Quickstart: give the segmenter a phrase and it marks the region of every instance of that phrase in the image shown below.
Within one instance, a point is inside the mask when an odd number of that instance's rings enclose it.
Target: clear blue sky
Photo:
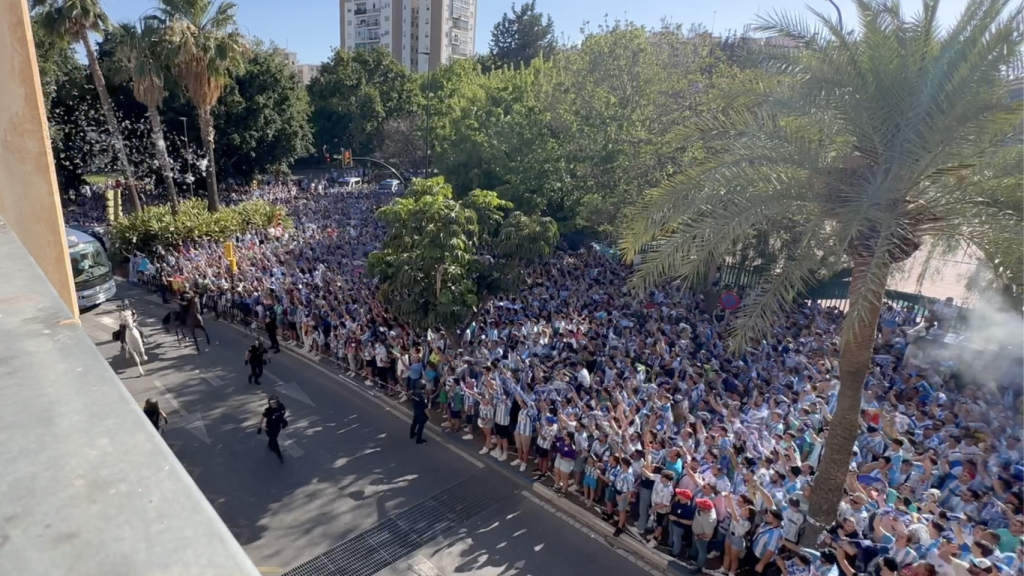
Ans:
[[[592,27],[606,20],[627,19],[647,26],[657,26],[662,18],[686,25],[700,23],[717,31],[732,29],[739,30],[746,24],[752,22],[757,12],[766,13],[776,10],[806,14],[805,6],[813,6],[822,11],[831,12],[833,7],[825,0],[731,0],[719,3],[682,0],[537,0],[537,9],[552,16],[559,34],[572,41],[580,37],[580,26],[588,20]],[[339,2],[335,0],[235,0],[239,5],[238,20],[247,33],[275,43],[297,53],[301,63],[318,63],[326,59],[339,42]],[[511,0],[478,0],[476,50],[481,53],[487,50],[491,28],[511,6]],[[156,3],[152,0],[103,0],[103,6],[114,21],[134,20]],[[947,24],[954,21],[966,4],[966,0],[945,0],[940,7],[940,21]],[[849,20],[853,18],[854,10],[851,0],[835,0]],[[906,0],[903,8],[909,12],[916,12],[920,5],[914,0]]]

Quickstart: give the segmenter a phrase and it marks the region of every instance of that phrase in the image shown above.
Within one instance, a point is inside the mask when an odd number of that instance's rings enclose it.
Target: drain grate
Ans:
[[[495,505],[498,497],[485,480],[479,477],[470,477],[451,486],[423,501],[392,516],[344,542],[288,571],[284,576],[371,576],[383,570],[456,527],[472,519]]]

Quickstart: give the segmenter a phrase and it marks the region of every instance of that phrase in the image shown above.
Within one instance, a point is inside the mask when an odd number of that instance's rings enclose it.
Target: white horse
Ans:
[[[119,320],[125,331],[124,337],[125,341],[125,354],[133,358],[139,370],[140,375],[144,375],[144,371],[141,365],[142,361],[148,360],[145,351],[140,332],[135,325],[134,320],[131,313],[127,311],[121,311]]]

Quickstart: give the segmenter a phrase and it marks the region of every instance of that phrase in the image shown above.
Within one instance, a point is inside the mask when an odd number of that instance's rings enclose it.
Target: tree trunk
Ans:
[[[124,173],[127,186],[134,213],[140,213],[142,209],[138,194],[135,185],[133,171],[129,163],[123,140],[116,118],[110,97],[106,89],[105,82],[94,50],[87,32],[83,31],[80,39],[86,53],[91,75],[101,103],[107,125],[110,131],[121,168]]]
[[[709,271],[709,275],[703,293],[703,312],[711,318],[718,309],[719,287],[714,286],[715,277],[720,269],[716,263]]]
[[[150,122],[154,148],[157,159],[160,166],[167,190],[170,203],[171,213],[176,216],[178,212],[178,200],[174,183],[174,174],[169,157],[168,157],[162,124],[157,107],[150,107],[147,114]]]
[[[884,297],[884,286],[872,286],[868,279],[871,257],[859,257],[854,259],[849,295],[851,309],[860,308],[863,312],[858,323],[844,327],[844,336],[841,342],[840,361],[840,385],[835,413],[832,417],[819,466],[815,476],[809,506],[809,516],[818,523],[827,526],[834,521],[843,493],[855,443],[860,431],[860,409],[864,383],[870,368],[876,329]],[[804,547],[812,547],[823,528],[809,523],[801,542]],[[885,276],[887,279],[889,270],[886,264]]]
[[[214,142],[214,129],[211,111],[208,107],[199,107],[198,112],[201,134],[207,161],[206,174],[208,202],[208,211],[213,212],[219,211],[219,202],[215,163]]]

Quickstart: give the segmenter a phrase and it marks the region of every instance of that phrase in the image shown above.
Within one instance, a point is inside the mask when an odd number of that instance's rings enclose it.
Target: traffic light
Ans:
[[[122,217],[121,196],[121,191],[117,188],[111,188],[104,191],[104,195],[106,203],[106,214],[108,223],[114,223]]]
[[[342,153],[342,166],[345,168],[351,168],[353,164],[352,163],[352,157],[351,150],[345,148]]]
[[[224,246],[224,254],[226,259],[230,261],[230,260],[234,259],[234,242],[225,242],[223,248]]]

